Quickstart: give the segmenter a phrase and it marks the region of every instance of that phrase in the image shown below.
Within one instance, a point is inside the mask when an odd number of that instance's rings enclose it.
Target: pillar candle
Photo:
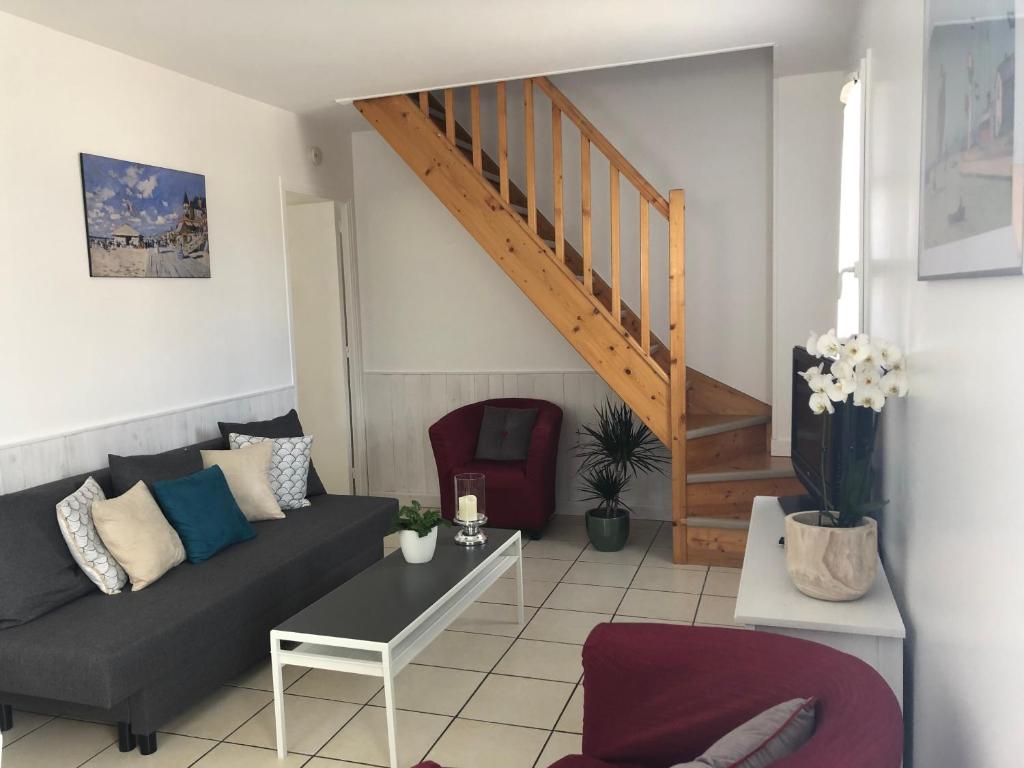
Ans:
[[[477,503],[477,496],[470,494],[459,498],[458,507],[458,519],[470,522],[478,520]]]

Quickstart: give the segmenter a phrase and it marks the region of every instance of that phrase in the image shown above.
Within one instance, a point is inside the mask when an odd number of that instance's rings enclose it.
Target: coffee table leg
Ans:
[[[282,670],[279,658],[279,644],[276,638],[272,638],[271,645],[271,655],[276,731],[277,751],[279,759],[283,759],[287,756],[286,735],[286,725],[285,720],[283,679]]]
[[[390,650],[385,650],[382,655],[383,679],[388,741],[389,759],[391,768],[399,768],[397,751],[395,699],[394,694],[394,685],[391,666]]]
[[[516,582],[516,595],[518,614],[518,623],[520,627],[524,624],[525,616],[523,570],[523,551],[521,533],[517,543]]]

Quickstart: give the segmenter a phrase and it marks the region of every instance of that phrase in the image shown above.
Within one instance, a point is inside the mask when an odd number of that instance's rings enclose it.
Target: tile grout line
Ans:
[[[424,759],[428,756],[450,729],[453,724],[482,686],[509,652],[518,640],[521,639],[523,633],[536,617],[547,602],[557,589],[558,585],[562,584],[565,576],[575,563],[579,561],[579,558],[589,545],[589,542],[583,545],[576,559],[572,561],[560,579],[556,583],[555,587],[535,610],[529,620],[524,620],[523,625],[508,647],[501,655],[488,672],[484,676],[473,692],[462,705],[459,710],[435,741],[431,745],[424,755]],[[539,758],[551,737],[555,727],[556,727],[575,691],[575,686],[561,711],[556,719],[553,727],[548,729],[548,735],[545,742],[534,761],[534,766]],[[523,580],[526,581],[525,574],[527,558],[521,556],[520,565],[523,571]],[[524,586],[524,595],[525,593],[525,584]],[[522,535],[522,530],[519,534]]]

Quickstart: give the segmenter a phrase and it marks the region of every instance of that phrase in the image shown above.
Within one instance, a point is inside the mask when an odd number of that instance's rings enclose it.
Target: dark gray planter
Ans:
[[[610,518],[597,515],[594,510],[588,510],[585,514],[586,527],[589,539],[596,550],[609,552],[622,550],[629,538],[629,514],[621,510],[618,515]]]

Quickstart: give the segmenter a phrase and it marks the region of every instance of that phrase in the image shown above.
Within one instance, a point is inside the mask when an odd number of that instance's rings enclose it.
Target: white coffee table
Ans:
[[[406,563],[400,551],[393,552],[272,630],[270,636],[278,757],[285,758],[287,750],[282,667],[288,665],[346,672],[383,678],[390,767],[398,768],[395,716],[394,680],[397,674],[510,568],[516,566],[517,621],[520,628],[524,621],[524,604],[521,533],[517,531],[487,529],[488,543],[473,548],[455,544],[448,529],[440,529],[436,553],[431,563],[412,565]]]

